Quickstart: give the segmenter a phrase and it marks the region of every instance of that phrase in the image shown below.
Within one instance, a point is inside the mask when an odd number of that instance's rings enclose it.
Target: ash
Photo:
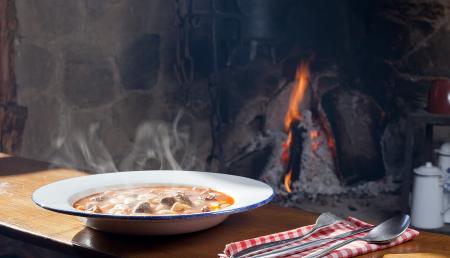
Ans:
[[[311,132],[317,132],[315,138],[305,137],[301,157],[301,168],[300,177],[294,180],[291,185],[292,193],[287,193],[284,186],[281,185],[282,179],[285,173],[283,165],[280,158],[282,151],[282,143],[287,137],[284,132],[270,132],[267,134],[272,140],[265,143],[270,142],[274,146],[272,155],[260,179],[271,185],[275,190],[277,197],[274,201],[285,206],[301,208],[316,212],[333,211],[339,214],[359,213],[368,214],[365,218],[374,219],[382,218],[393,209],[391,207],[398,207],[396,203],[400,198],[394,198],[401,186],[393,175],[388,175],[381,180],[368,182],[353,186],[342,186],[335,173],[335,168],[333,158],[327,144],[327,140],[326,135],[318,123],[313,120],[310,110],[306,110],[302,112],[302,121],[300,125],[307,130],[309,136]],[[380,199],[386,200],[382,196],[389,197],[390,203],[382,202],[386,204],[380,204]],[[379,212],[372,212],[374,208]],[[386,207],[380,207],[386,205]]]

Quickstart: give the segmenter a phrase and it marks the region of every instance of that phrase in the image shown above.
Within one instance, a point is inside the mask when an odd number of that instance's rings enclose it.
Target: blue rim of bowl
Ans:
[[[243,212],[258,208],[270,202],[274,198],[275,194],[273,188],[269,186],[272,190],[272,194],[267,198],[257,203],[238,208],[233,209],[221,210],[212,212],[200,213],[187,214],[167,215],[160,215],[140,216],[120,215],[104,214],[90,213],[73,210],[65,210],[48,207],[37,202],[34,198],[34,196],[30,199],[38,206],[45,209],[64,214],[72,215],[80,217],[106,219],[133,220],[167,220],[190,219],[214,216],[231,214]]]

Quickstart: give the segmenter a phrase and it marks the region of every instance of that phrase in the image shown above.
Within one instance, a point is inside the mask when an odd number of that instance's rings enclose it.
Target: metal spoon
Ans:
[[[394,240],[404,232],[408,227],[410,223],[410,215],[399,215],[385,221],[374,228],[365,235],[366,236],[355,238],[349,239],[340,243],[304,256],[304,258],[316,258],[321,257],[338,248],[346,245],[350,243],[358,240],[363,241],[370,243],[381,244],[388,243]]]
[[[271,258],[283,256],[290,254],[294,252],[300,252],[309,249],[316,249],[316,248],[336,241],[340,239],[349,237],[358,234],[369,231],[374,227],[369,227],[367,228],[363,228],[347,232],[336,236],[309,241],[308,242],[291,246],[282,247],[265,253],[260,254],[260,252],[255,256],[251,256],[251,258]]]
[[[322,213],[317,219],[315,224],[311,230],[305,234],[301,236],[272,242],[262,244],[251,247],[238,252],[230,257],[232,258],[239,258],[248,255],[258,253],[266,249],[276,246],[299,240],[305,238],[309,236],[319,229],[341,221],[344,220],[343,219],[331,213],[327,212],[328,213]]]

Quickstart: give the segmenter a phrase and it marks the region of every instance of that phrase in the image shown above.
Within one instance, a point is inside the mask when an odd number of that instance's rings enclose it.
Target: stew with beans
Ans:
[[[146,187],[141,187],[110,190],[90,195],[76,201],[72,207],[81,211],[96,213],[124,215],[159,215],[199,213],[219,210],[234,204],[233,198],[223,193],[209,188],[181,186],[148,186]]]

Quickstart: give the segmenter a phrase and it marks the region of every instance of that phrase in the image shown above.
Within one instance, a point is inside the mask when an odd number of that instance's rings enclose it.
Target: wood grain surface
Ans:
[[[67,178],[86,175],[85,173],[70,169],[50,168],[47,163],[39,162],[0,154],[0,233],[42,246],[81,256],[150,257],[217,257],[227,243],[244,239],[272,233],[314,223],[317,215],[296,209],[282,208],[274,205],[270,205],[245,213],[233,215],[222,224],[211,229],[200,232],[174,236],[157,237],[127,236],[104,233],[85,228],[76,217],[56,213],[45,210],[32,203],[31,198],[32,192],[39,187],[48,183]],[[431,253],[440,254],[450,257],[450,236],[421,232],[420,236],[414,240],[396,247],[360,257],[381,257],[385,254],[408,253]]]

